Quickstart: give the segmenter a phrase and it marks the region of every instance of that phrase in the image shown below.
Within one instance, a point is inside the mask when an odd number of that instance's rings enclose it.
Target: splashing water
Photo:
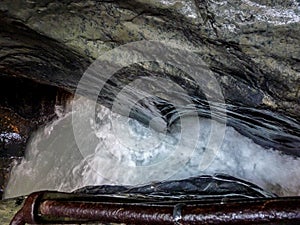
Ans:
[[[114,113],[103,106],[97,106],[96,117],[89,120],[90,132],[82,131],[84,145],[90,147],[88,152],[81,152],[74,136],[72,124],[72,115],[76,110],[63,115],[37,132],[28,145],[25,157],[20,164],[14,166],[5,193],[5,198],[23,195],[40,190],[48,190],[71,191],[87,185],[117,184],[126,185],[133,185],[146,184],[153,181],[179,179],[205,174],[224,173],[247,180],[281,196],[300,195],[300,160],[292,156],[282,154],[278,151],[271,149],[266,149],[256,144],[250,139],[240,134],[233,127],[227,127],[222,145],[212,162],[204,169],[198,166],[204,153],[210,150],[206,148],[210,133],[212,120],[200,118],[200,130],[195,124],[196,117],[188,117],[184,118],[189,127],[190,134],[199,132],[199,136],[195,146],[191,146],[191,142],[196,140],[189,140],[189,134],[181,138],[180,129],[180,122],[175,123],[169,133],[160,133],[146,127],[137,121]],[[90,101],[82,98],[74,101],[82,101],[82,109],[89,108]],[[184,143],[181,147],[179,153],[176,149],[178,142]],[[175,164],[171,160],[177,160]]]

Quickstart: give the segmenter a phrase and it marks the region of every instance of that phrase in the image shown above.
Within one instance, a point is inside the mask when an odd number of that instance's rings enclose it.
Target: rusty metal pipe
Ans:
[[[180,224],[184,225],[205,224],[300,224],[300,197],[290,198],[258,199],[244,200],[213,203],[194,203],[190,202],[182,203],[161,203],[157,202],[145,203],[139,202],[133,203],[111,202],[91,202],[91,195],[85,201],[83,196],[75,197],[73,193],[68,200],[68,194],[63,194],[62,198],[58,198],[59,194],[55,192],[54,197],[51,197],[51,193],[39,192],[29,196],[22,209],[23,216],[26,223],[35,224],[60,223],[60,224],[73,223],[104,222],[135,224],[154,224],[158,225],[163,224]],[[13,223],[13,220],[10,225],[20,225],[23,223]]]
[[[24,220],[24,217],[23,210],[19,210],[15,215],[10,223],[10,225],[24,225],[26,224]]]

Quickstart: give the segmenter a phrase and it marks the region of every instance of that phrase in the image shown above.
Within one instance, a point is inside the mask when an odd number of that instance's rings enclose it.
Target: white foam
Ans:
[[[22,138],[18,133],[12,132],[2,132],[4,133],[0,133],[0,140],[1,142],[5,142],[7,143],[11,140],[16,140],[21,141],[22,139]]]
[[[135,120],[126,118],[112,112],[108,109],[102,106],[97,111],[97,120],[90,118],[89,126],[92,132],[82,134],[84,145],[91,147],[86,151],[79,151],[73,134],[72,119],[72,112],[59,118],[35,134],[28,146],[26,156],[21,163],[13,168],[9,182],[5,192],[5,198],[23,195],[40,190],[51,190],[70,191],[88,185],[115,184],[128,184],[135,185],[148,183],[152,181],[177,179],[204,174],[210,174],[221,172],[250,181],[269,191],[282,195],[300,195],[300,160],[291,156],[283,155],[278,151],[270,149],[265,149],[258,145],[248,138],[240,134],[231,127],[227,127],[222,145],[214,159],[204,171],[199,165],[203,158],[203,154],[212,150],[206,148],[211,132],[212,121],[205,119],[200,119],[200,131],[195,122],[196,117],[189,117],[185,118],[189,133],[183,137],[176,131],[180,124],[176,124],[173,132],[169,134],[158,133],[151,129],[145,127]],[[195,151],[190,151],[194,149],[192,136],[199,131],[199,138],[196,142]],[[87,109],[89,104],[88,100],[83,100],[83,109]],[[181,143],[179,150],[177,143]]]

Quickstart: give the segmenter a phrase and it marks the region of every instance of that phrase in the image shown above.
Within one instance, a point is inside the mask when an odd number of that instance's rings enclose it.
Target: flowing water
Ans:
[[[212,133],[212,127],[220,131],[224,128],[223,124],[210,119],[189,114],[174,122],[168,132],[158,132],[133,119],[116,114],[106,107],[97,105],[95,116],[90,118],[86,125],[89,129],[77,127],[77,137],[74,135],[72,117],[80,111],[90,110],[91,102],[83,97],[73,101],[73,104],[78,102],[81,107],[64,114],[57,108],[58,118],[34,134],[27,148],[26,155],[21,163],[13,167],[5,194],[5,198],[23,195],[40,190],[50,190],[71,191],[87,185],[115,184],[134,185],[146,184],[155,181],[178,179],[205,174],[224,173],[247,180],[281,196],[300,195],[300,161],[299,157],[284,154],[276,149],[264,148],[238,132],[231,125],[225,128],[220,147],[217,151],[210,150],[209,140],[213,140]],[[182,132],[182,123],[187,128],[184,135]],[[83,137],[83,142],[78,139],[78,135]]]

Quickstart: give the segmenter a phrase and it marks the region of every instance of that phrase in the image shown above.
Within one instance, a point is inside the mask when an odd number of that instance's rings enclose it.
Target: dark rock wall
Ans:
[[[16,122],[18,128],[26,141],[33,127],[53,114],[53,107],[56,97],[57,87],[72,92],[76,89],[77,84],[86,68],[101,54],[113,48],[129,42],[143,40],[172,41],[200,55],[214,73],[220,84],[229,110],[229,120],[238,130],[266,147],[276,147],[288,153],[298,155],[299,132],[300,108],[299,92],[300,88],[300,21],[299,2],[293,0],[285,1],[254,1],[246,0],[214,1],[210,0],[180,1],[139,0],[127,1],[42,1],[3,0],[0,5],[0,95],[1,93],[0,106],[8,108],[1,116],[2,132],[12,129],[5,116],[9,114]],[[202,94],[196,92],[193,82],[177,70],[161,71],[149,70],[148,66],[140,65],[129,69],[125,69],[108,85],[107,92],[103,92],[99,99],[104,105],[110,105],[116,93],[127,83],[135,79],[139,75],[150,76],[160,74],[174,78],[197,98],[202,99]],[[263,129],[252,129],[251,125],[262,121],[281,127],[271,130],[270,126],[263,124]],[[21,124],[31,124],[25,128],[21,130]],[[22,146],[27,142],[21,141]]]
[[[299,12],[299,3],[295,1],[254,1],[246,0],[214,1],[208,0],[186,1],[146,1],[142,0],[124,1],[48,1],[37,2],[12,1],[2,1],[0,8],[3,13],[2,18],[6,16],[14,18],[15,22],[10,23],[17,24],[11,34],[14,38],[22,36],[22,41],[27,38],[26,42],[19,45],[28,47],[24,49],[14,49],[20,54],[25,51],[30,53],[26,60],[33,62],[38,61],[43,64],[43,73],[26,75],[43,82],[70,87],[76,86],[77,74],[70,73],[70,69],[80,74],[86,65],[82,60],[93,60],[102,53],[115,47],[129,42],[141,40],[171,40],[189,48],[202,56],[216,74],[222,86],[225,95],[228,101],[254,107],[265,107],[299,119],[298,112],[300,108],[299,97],[300,80],[299,69],[300,52],[299,39],[300,35]],[[2,70],[8,70],[14,63],[10,55],[4,55],[1,60]],[[58,49],[60,56],[66,56],[63,61],[58,55]],[[11,24],[3,26],[13,29]],[[25,31],[20,34],[20,26]],[[51,55],[51,60],[44,59]],[[49,41],[48,37],[56,41]],[[2,61],[9,62],[9,66]],[[58,48],[52,45],[61,45]],[[13,40],[10,44],[17,41]],[[52,74],[50,79],[49,72]]]
[[[129,42],[143,40],[173,41],[201,56],[215,74],[220,84],[228,105],[230,121],[238,130],[263,145],[271,147],[278,147],[285,151],[299,156],[300,86],[300,4],[298,0],[238,0],[218,1],[214,0],[176,1],[169,0],[93,1],[74,1],[68,0],[58,1],[42,0],[44,1],[3,0],[0,4],[0,134],[15,133],[21,136],[0,136],[0,185],[2,186],[13,157],[18,157],[23,155],[25,145],[32,131],[54,116],[54,103],[63,104],[72,95],[68,93],[74,91],[81,76],[90,63],[103,53],[113,48]],[[143,75],[150,75],[156,71],[148,71],[144,68],[134,69],[122,74],[129,82],[133,70]],[[102,103],[109,105],[112,97],[104,93],[101,99]],[[193,91],[193,85],[185,77],[181,77],[187,82],[184,86]],[[253,129],[253,124],[263,129]],[[171,73],[166,76],[178,76]],[[116,91],[121,88],[116,84]]]
[[[55,104],[64,106],[64,105],[72,96],[71,94],[59,88],[38,83],[28,79],[19,77],[17,78],[5,76],[0,76],[0,158],[0,198],[2,193],[2,190],[7,180],[10,168],[13,163],[19,161],[24,155],[24,151],[31,134],[39,127],[55,117]]]

